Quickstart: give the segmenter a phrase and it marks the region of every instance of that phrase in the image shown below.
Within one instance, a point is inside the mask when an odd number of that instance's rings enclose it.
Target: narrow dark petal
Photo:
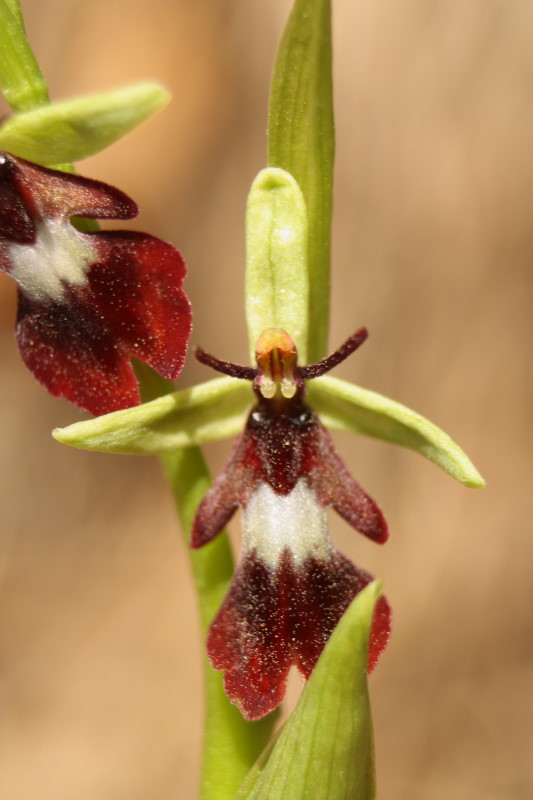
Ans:
[[[296,565],[288,548],[280,558],[279,564],[274,570],[253,552],[242,559],[223,604],[210,629],[207,645],[209,657],[214,668],[225,671],[224,686],[230,700],[237,705],[246,719],[258,719],[276,708],[283,699],[289,668],[295,664],[305,676],[309,676],[332,631],[351,601],[372,579],[369,574],[359,569],[334,549],[329,559],[310,558]],[[386,644],[390,628],[390,610],[383,597],[378,604],[371,634],[368,667],[372,669]]]
[[[202,348],[197,347],[195,351],[195,356],[198,361],[203,364],[210,367],[216,371],[231,377],[253,381],[258,373],[258,369],[221,360],[207,353]]]
[[[368,335],[367,329],[363,327],[356,332],[351,336],[335,351],[324,358],[320,361],[310,365],[299,367],[299,374],[302,379],[306,380],[318,377],[330,371],[350,355],[367,339]]]

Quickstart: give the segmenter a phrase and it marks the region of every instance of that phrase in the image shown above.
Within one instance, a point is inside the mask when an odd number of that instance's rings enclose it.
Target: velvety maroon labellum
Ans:
[[[214,668],[225,671],[225,691],[247,719],[258,719],[273,710],[283,699],[288,673],[294,664],[307,679],[332,631],[353,598],[373,579],[369,574],[357,567],[333,547],[327,528],[326,508],[331,505],[352,527],[380,544],[387,539],[387,525],[377,505],[355,481],[338,455],[330,437],[310,407],[304,402],[305,380],[322,375],[355,350],[366,339],[366,329],[361,329],[331,355],[316,364],[298,368],[296,348],[287,333],[274,328],[261,334],[256,351],[257,369],[231,364],[197,350],[199,360],[223,373],[252,380],[258,399],[223,471],[199,505],[192,527],[192,547],[203,546],[216,536],[240,506],[243,513],[242,557],[222,606],[210,628],[207,644],[208,654]],[[373,669],[389,637],[390,609],[384,597],[377,604],[370,638],[368,668]]]
[[[82,233],[71,224],[71,217],[129,219],[139,213],[136,204],[119,190],[101,182],[45,168],[6,153],[0,153],[0,268],[13,278],[20,289],[16,336],[22,358],[34,375],[55,396],[63,397],[96,415],[139,404],[139,389],[131,363],[132,356],[145,362],[169,380],[177,379],[184,363],[191,326],[191,308],[182,286],[187,271],[182,256],[171,244],[142,233],[122,231]]]

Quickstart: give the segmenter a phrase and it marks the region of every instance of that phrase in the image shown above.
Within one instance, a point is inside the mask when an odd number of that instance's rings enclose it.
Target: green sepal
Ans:
[[[326,354],[329,321],[331,216],[335,138],[333,111],[331,19],[331,0],[296,0],[285,28],[276,59],[270,95],[268,133],[268,166],[282,168],[292,174],[302,190],[306,205],[308,226],[308,264],[310,279],[310,294],[308,312],[308,340],[307,355],[309,362],[316,362]]]
[[[307,384],[310,402],[319,415],[323,424],[334,429],[367,435],[412,449],[434,462],[446,472],[465,485],[472,488],[481,488],[486,484],[478,471],[461,448],[443,431],[421,415],[405,406],[379,394],[333,377],[324,376],[311,381]]]
[[[100,94],[77,98],[44,106],[9,117],[0,128],[0,150],[10,151],[15,155],[46,166],[52,166],[82,160],[104,149],[122,137],[167,103],[171,95],[157,83],[143,83]]]
[[[310,677],[295,710],[283,727],[265,762],[264,756],[248,775],[237,796],[237,800],[360,800],[372,800],[375,796],[374,750],[372,722],[367,683],[368,642],[375,606],[381,594],[381,582],[373,581],[356,597],[333,632]]]
[[[111,453],[145,455],[169,452],[177,449],[237,435],[244,427],[246,410],[254,402],[250,383],[225,376],[170,394],[164,395],[144,404],[73,424],[53,431],[54,438],[61,443],[82,449]]]
[[[305,204],[301,190],[292,175],[279,168],[263,169],[254,180],[248,197],[246,216],[246,247],[245,304],[251,356],[253,360],[257,338],[267,328],[283,328],[290,334],[297,346],[301,363],[307,363],[309,284],[307,257],[307,221]]]
[[[11,108],[17,112],[24,112],[47,103],[49,99],[46,83],[29,44],[25,33],[19,3],[15,0],[0,0],[0,88]]]

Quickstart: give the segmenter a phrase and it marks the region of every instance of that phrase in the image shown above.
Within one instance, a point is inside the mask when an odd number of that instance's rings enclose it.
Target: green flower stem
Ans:
[[[222,675],[211,667],[205,655],[203,655],[205,698],[205,719],[202,762],[200,800],[233,800],[242,781],[268,742],[276,716],[272,715],[256,723],[246,722],[240,713],[227,699],[222,684]],[[234,570],[234,561],[227,532],[223,531],[209,544],[198,550],[192,550],[189,545],[189,534],[198,504],[211,485],[209,473],[201,450],[197,446],[161,453],[160,459],[174,499],[185,541],[186,550],[191,567],[199,609],[202,634],[205,641],[208,629],[223,600]],[[159,398],[163,401],[165,393],[172,390],[173,384],[165,380],[142,362],[134,362],[143,401]]]
[[[206,717],[201,784],[201,800],[232,800],[245,776],[269,740],[276,714],[254,723],[246,722],[238,710],[230,704],[223,690],[221,674],[215,671],[204,656],[204,667],[206,698]],[[227,534],[223,531],[212,543],[196,551],[187,548],[196,587],[204,636],[225,595],[233,570],[233,560]],[[208,472],[200,449],[193,447],[160,456],[161,460],[174,497],[182,528],[187,539],[197,505],[208,489],[210,484]]]
[[[222,684],[222,675],[213,669],[204,654],[203,660],[205,695],[205,721],[203,745],[200,800],[233,800],[242,781],[269,740],[276,717],[275,713],[255,724],[246,722],[240,713],[227,699]],[[188,447],[160,454],[160,459],[174,499],[183,534],[194,581],[199,609],[203,639],[223,600],[234,570],[234,561],[227,532],[223,531],[209,544],[198,550],[192,550],[189,545],[189,534],[198,504],[211,485],[209,473],[201,450],[197,447]],[[173,389],[173,384],[165,380],[144,363],[135,361],[135,371],[140,384],[142,399],[148,401],[159,399],[164,403],[165,395]]]
[[[296,0],[281,41],[274,69],[270,98],[268,132],[268,166],[282,168],[293,176],[302,190],[307,208],[308,233],[308,262],[310,281],[307,358],[309,363],[317,361],[327,353],[329,323],[330,283],[330,250],[334,151],[335,147],[334,132],[332,76],[331,0]]]

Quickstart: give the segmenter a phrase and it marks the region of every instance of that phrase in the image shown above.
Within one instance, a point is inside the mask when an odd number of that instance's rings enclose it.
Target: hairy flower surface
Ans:
[[[331,505],[352,527],[380,544],[387,540],[387,525],[377,505],[353,479],[335,449],[332,440],[310,407],[304,402],[305,380],[324,374],[354,351],[368,336],[362,328],[334,353],[316,364],[298,368],[295,344],[284,330],[269,329],[260,336],[256,351],[257,369],[223,362],[199,350],[196,355],[202,362],[225,374],[254,381],[258,402],[251,411],[244,431],[236,442],[224,470],[200,504],[192,528],[192,547],[203,546],[217,535],[239,507],[243,510],[243,554],[227,595],[209,631],[207,647],[212,666],[225,672],[225,691],[247,719],[258,719],[274,709],[283,700],[289,668],[294,665],[308,678],[335,625],[353,598],[372,580],[372,576],[354,565],[332,545],[327,528],[326,507]],[[377,603],[371,636],[368,667],[372,669],[386,644],[390,628],[390,610],[383,597]]]
[[[181,286],[187,271],[181,254],[170,244],[143,233],[128,231],[79,232],[71,223],[71,217],[130,219],[139,212],[135,203],[119,190],[100,182],[42,167],[6,153],[0,153],[0,268],[12,277],[19,289],[16,337],[23,361],[49,392],[97,415],[139,404],[139,389],[131,363],[132,356],[145,362],[170,381],[177,378],[184,363],[191,325],[190,304]]]

